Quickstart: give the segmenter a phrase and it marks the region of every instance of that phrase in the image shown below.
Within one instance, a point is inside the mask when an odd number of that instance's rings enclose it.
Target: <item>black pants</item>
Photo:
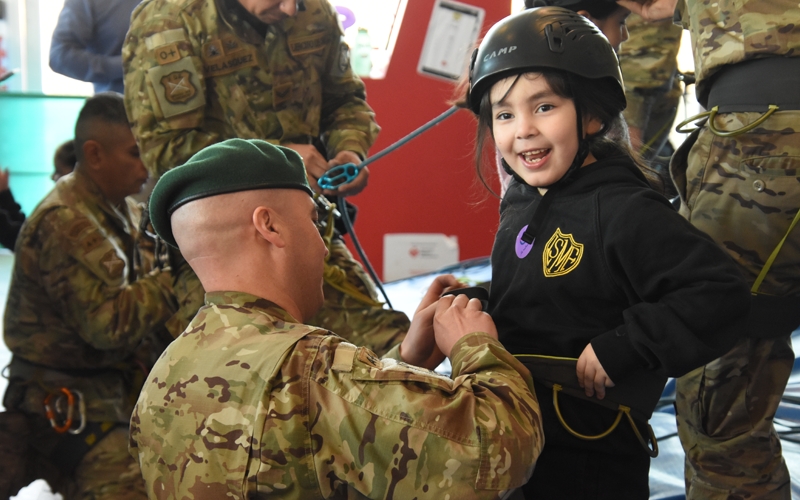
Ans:
[[[537,462],[532,478],[521,490],[527,500],[639,500],[647,500],[649,496],[649,473],[650,459],[645,455],[620,455],[563,447],[545,445],[543,451]]]

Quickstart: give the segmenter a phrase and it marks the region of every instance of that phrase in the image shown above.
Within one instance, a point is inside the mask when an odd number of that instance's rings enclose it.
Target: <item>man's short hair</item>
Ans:
[[[78,161],[83,161],[83,146],[86,141],[94,138],[90,136],[92,133],[92,125],[98,121],[107,124],[113,124],[129,126],[124,104],[124,100],[121,94],[114,92],[103,92],[88,98],[80,112],[76,123],[74,144],[76,156]]]

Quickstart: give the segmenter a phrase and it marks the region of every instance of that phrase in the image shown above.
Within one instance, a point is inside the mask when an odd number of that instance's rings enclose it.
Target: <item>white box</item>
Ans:
[[[392,281],[437,270],[444,267],[459,263],[459,249],[457,237],[436,233],[396,233],[384,235],[384,256],[383,281]]]

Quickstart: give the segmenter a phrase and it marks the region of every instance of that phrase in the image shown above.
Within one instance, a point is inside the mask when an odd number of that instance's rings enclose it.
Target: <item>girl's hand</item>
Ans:
[[[598,399],[602,400],[605,395],[605,387],[614,387],[614,383],[608,376],[597,357],[590,343],[584,350],[578,360],[576,370],[578,381],[588,397],[592,397],[596,391]]]

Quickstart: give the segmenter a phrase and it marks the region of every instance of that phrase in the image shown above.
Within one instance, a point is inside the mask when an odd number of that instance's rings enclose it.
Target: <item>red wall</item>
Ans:
[[[499,202],[478,183],[472,159],[475,133],[475,121],[468,111],[460,110],[456,114],[394,152],[370,165],[369,185],[361,194],[349,199],[360,208],[355,228],[357,236],[377,273],[383,275],[383,235],[387,233],[441,233],[458,236],[461,260],[490,255],[497,222]],[[419,75],[416,70],[434,0],[409,0],[386,78],[382,80],[366,80],[367,100],[374,110],[382,130],[370,153],[375,154],[446,110],[453,95],[454,83]],[[487,10],[482,34],[494,23],[510,13],[510,2],[493,0],[461,0]]]

